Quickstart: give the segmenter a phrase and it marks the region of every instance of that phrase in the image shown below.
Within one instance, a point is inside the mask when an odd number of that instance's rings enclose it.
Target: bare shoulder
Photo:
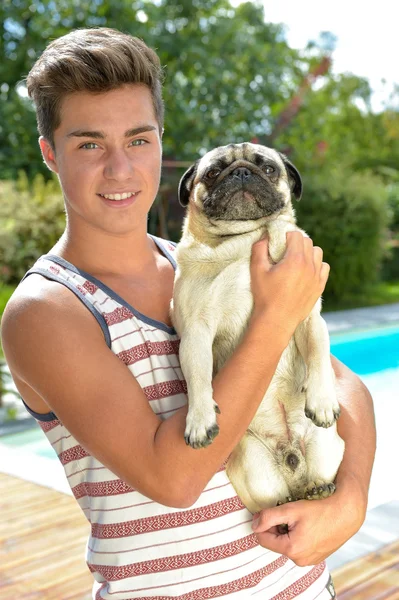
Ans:
[[[39,338],[43,341],[48,334],[59,335],[66,328],[74,327],[74,323],[78,326],[92,331],[92,335],[102,335],[101,331],[92,315],[75,295],[63,285],[36,274],[32,274],[19,284],[6,306],[1,323],[1,334],[7,360],[13,370],[19,366],[14,359],[15,352],[28,347],[34,351],[36,345],[38,330],[43,331]]]
[[[16,289],[5,309],[1,324],[1,336],[5,357],[18,390],[30,408],[38,413],[45,414],[51,410],[48,399],[38,390],[45,378],[50,382],[56,377],[58,368],[57,361],[63,352],[71,352],[71,344],[77,344],[81,335],[94,344],[104,344],[103,333],[92,315],[75,295],[63,285],[33,273],[23,281]]]

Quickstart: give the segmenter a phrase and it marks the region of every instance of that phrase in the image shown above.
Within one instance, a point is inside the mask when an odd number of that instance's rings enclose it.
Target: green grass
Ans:
[[[394,282],[382,282],[375,285],[366,292],[355,295],[349,295],[339,299],[339,301],[330,300],[326,299],[323,303],[323,311],[333,311],[356,308],[377,306],[399,302],[399,281]]]

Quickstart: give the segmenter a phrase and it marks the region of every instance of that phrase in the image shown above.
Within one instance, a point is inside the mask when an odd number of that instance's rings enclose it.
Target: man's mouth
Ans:
[[[108,200],[118,201],[128,199],[137,194],[137,192],[123,192],[125,193],[107,194],[98,194],[102,197]]]

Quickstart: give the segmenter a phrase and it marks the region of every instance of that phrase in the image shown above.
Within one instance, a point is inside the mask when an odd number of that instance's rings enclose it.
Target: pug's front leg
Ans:
[[[187,384],[188,400],[188,412],[186,420],[185,438],[186,444],[196,448],[207,447],[219,433],[219,429],[216,418],[216,413],[220,413],[217,403],[213,399],[212,379],[213,371],[213,359],[212,352],[213,336],[208,328],[201,326],[191,326],[181,337],[179,352],[181,367]]]
[[[334,372],[331,365],[329,336],[327,326],[320,314],[321,300],[315,306],[307,319],[298,326],[295,332],[295,341],[299,351],[306,365],[307,373],[305,414],[319,427],[329,428],[334,424],[340,413],[340,409],[336,393]]]

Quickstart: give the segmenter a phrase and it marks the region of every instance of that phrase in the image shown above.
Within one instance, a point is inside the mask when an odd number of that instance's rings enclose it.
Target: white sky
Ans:
[[[258,0],[263,2],[266,21],[286,24],[286,39],[292,48],[304,48],[309,40],[318,40],[320,31],[329,31],[337,37],[336,49],[333,54],[333,71],[337,73],[350,72],[368,79],[373,90],[372,107],[377,111],[382,109],[384,100],[388,99],[394,83],[399,84],[399,0],[317,0]],[[237,5],[243,0],[231,0],[231,4]],[[382,78],[386,80],[385,84],[381,83]]]

